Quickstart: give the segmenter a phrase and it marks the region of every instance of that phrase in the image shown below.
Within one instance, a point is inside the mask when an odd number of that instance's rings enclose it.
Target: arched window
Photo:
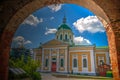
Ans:
[[[102,60],[100,60],[100,65],[103,65],[104,63],[104,61]]]
[[[67,40],[67,33],[65,36],[65,40]]]
[[[64,65],[64,60],[62,58],[60,61],[60,66],[63,67]]]
[[[73,59],[73,67],[77,67],[77,59]]]
[[[87,59],[83,59],[83,67],[87,67]]]
[[[60,40],[62,40],[62,33],[60,36]]]
[[[71,36],[70,34],[70,38],[71,40]]]
[[[46,59],[45,62],[45,67],[48,67],[48,59]]]

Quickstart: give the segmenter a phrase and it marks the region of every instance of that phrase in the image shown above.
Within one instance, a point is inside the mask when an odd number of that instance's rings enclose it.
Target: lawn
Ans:
[[[56,73],[52,74],[53,76],[63,78],[77,78],[84,79],[88,79],[101,80],[113,80],[113,78],[107,77],[96,76],[92,76],[80,75],[67,74],[57,74]]]

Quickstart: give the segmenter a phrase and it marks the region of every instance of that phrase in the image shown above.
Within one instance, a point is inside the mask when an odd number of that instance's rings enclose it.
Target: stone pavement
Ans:
[[[80,79],[76,78],[59,78],[54,76],[53,77],[51,73],[41,73],[42,79],[43,80],[101,80],[99,79],[82,79],[78,78]]]

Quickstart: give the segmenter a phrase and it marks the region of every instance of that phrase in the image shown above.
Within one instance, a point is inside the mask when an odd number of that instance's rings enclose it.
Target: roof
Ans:
[[[26,74],[26,73],[23,69],[19,68],[9,68],[9,69],[13,74],[17,75]]]
[[[68,46],[68,44],[58,40],[54,39],[52,40],[51,40],[43,44],[42,47],[49,46],[66,46],[64,45]]]
[[[66,24],[65,23],[61,24],[59,28],[58,29],[58,30],[62,29],[71,30],[72,32],[71,28]]]
[[[95,45],[72,45],[69,47],[95,47]]]
[[[108,49],[110,47],[106,46],[98,46],[95,48],[100,49]]]

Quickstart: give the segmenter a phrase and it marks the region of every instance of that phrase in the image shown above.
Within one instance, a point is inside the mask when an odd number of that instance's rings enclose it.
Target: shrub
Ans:
[[[29,76],[32,78],[34,78],[33,80],[41,80],[41,76],[40,73],[36,72],[36,70],[39,66],[40,68],[40,63],[32,59],[28,56],[27,59],[27,61],[23,60],[25,59],[23,55],[22,57],[17,59],[12,59],[12,57],[9,61],[9,66],[11,67],[18,68],[22,68],[27,74]],[[37,78],[35,78],[35,77],[36,77]]]
[[[106,73],[106,77],[113,77],[112,71],[107,71]]]
[[[35,80],[41,80],[41,76],[39,72],[33,72],[32,79]]]

